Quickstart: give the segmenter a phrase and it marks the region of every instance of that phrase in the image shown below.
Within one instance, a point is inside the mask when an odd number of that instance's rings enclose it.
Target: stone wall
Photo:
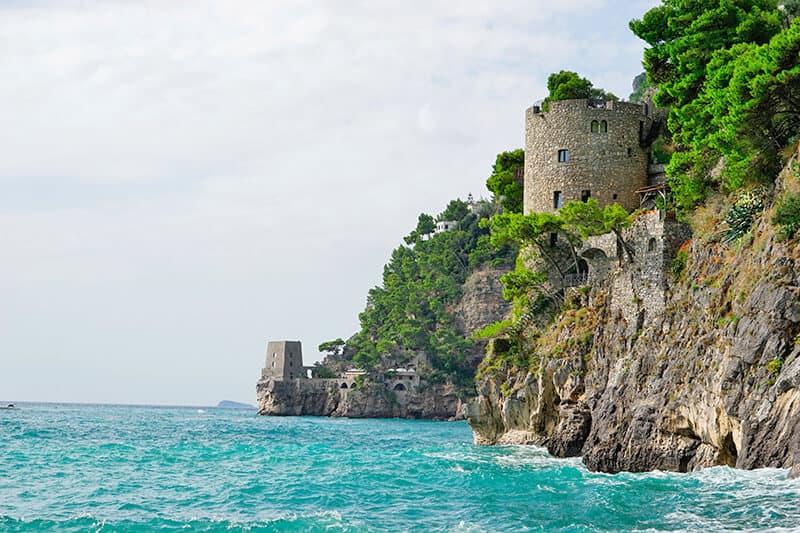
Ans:
[[[641,141],[648,133],[654,121],[645,105],[620,102],[608,102],[596,108],[591,100],[567,100],[550,103],[549,112],[541,112],[537,106],[527,109],[526,117],[524,212],[554,212],[554,191],[561,191],[563,203],[582,199],[582,192],[586,191],[602,205],[616,202],[631,211],[639,206],[639,199],[635,191],[648,185],[649,151],[641,146]],[[593,120],[607,125],[607,132],[592,132]],[[559,162],[559,150],[568,150],[568,161]]]
[[[623,256],[621,266],[612,275],[610,297],[611,310],[620,313],[628,326],[630,335],[663,314],[666,300],[667,280],[671,263],[679,246],[691,237],[691,232],[687,225],[665,217],[663,212],[655,210],[639,215],[629,229],[624,232],[624,238],[632,248],[633,262]]]

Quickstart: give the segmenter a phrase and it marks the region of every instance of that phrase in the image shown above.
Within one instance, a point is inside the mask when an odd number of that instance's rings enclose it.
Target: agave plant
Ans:
[[[753,190],[740,192],[735,202],[729,210],[726,219],[726,223],[728,227],[724,232],[722,242],[727,243],[731,242],[745,235],[751,228],[755,219],[764,209],[764,192],[761,188]]]

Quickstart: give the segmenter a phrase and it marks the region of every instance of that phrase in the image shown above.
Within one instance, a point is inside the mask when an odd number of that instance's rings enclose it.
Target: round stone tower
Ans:
[[[583,99],[551,102],[548,112],[542,112],[537,105],[526,110],[526,134],[524,180],[524,212],[554,212],[566,202],[594,197],[602,206],[615,202],[630,210],[639,208],[639,199],[636,190],[647,186],[649,150],[646,146],[653,121],[648,105],[612,101],[604,102]]]

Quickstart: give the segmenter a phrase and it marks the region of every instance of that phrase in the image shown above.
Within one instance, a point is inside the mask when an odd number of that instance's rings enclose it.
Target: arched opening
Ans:
[[[600,124],[597,120],[593,120],[591,123],[591,132],[594,133],[598,133],[600,130]]]
[[[581,254],[581,256],[589,260],[604,260],[608,258],[607,254],[602,250],[598,248],[590,248]]]
[[[654,252],[656,249],[656,239],[654,238],[650,238],[648,242],[647,249],[648,252]]]
[[[599,127],[599,132],[602,133],[607,133],[608,129],[608,124],[606,120],[604,120],[600,122]]]
[[[340,389],[347,389],[348,387],[347,383],[343,382],[340,386]]]
[[[397,383],[394,388],[395,391],[406,391],[406,388],[404,384],[402,383]]]
[[[583,259],[578,259],[577,264],[578,262],[578,274],[581,275],[585,276],[588,272],[588,266],[587,262]]]
[[[354,382],[352,383],[350,388],[353,389],[357,388],[356,387],[356,383]]]

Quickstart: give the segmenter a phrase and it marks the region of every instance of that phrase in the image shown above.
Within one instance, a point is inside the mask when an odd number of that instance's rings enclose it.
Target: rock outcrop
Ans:
[[[501,357],[487,361],[478,384],[479,397],[469,403],[467,416],[478,444],[525,443],[544,445],[554,456],[581,456],[589,469],[606,472],[664,470],[683,472],[719,464],[743,468],[773,467],[792,468],[792,475],[800,475],[800,247],[797,240],[782,243],[776,238],[769,210],[756,221],[751,235],[732,245],[720,244],[718,231],[684,244],[686,266],[677,278],[667,282],[662,313],[649,313],[645,301],[613,289],[637,264],[619,268],[601,285],[582,295],[582,303],[563,313],[526,351],[527,368],[513,367]],[[632,306],[640,306],[638,314],[621,312]],[[786,170],[778,183],[795,178]]]
[[[338,387],[336,380],[322,382],[307,380],[278,381],[269,380],[259,382],[257,386],[258,412],[262,415],[285,416],[297,416],[304,415],[361,418],[410,418],[446,420],[463,418],[462,399],[454,385],[435,385],[414,391],[395,392],[388,389],[381,383],[367,381],[358,389],[343,389]]]

